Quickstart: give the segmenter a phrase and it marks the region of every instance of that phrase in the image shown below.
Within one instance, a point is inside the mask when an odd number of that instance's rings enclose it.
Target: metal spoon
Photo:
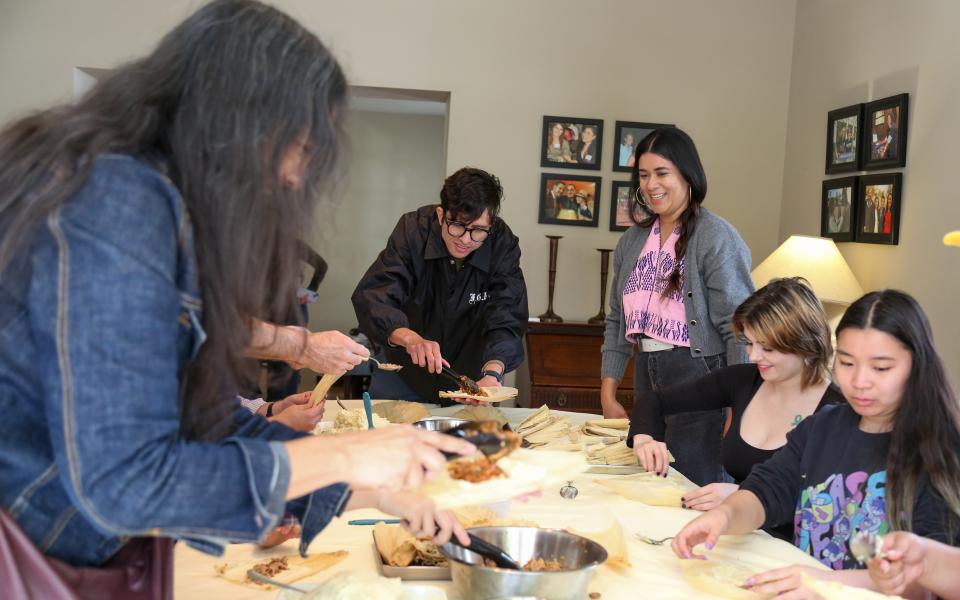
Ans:
[[[403,365],[399,365],[392,363],[381,362],[372,356],[370,356],[366,359],[372,362],[380,369],[384,371],[390,371],[395,372],[401,370]]]
[[[298,592],[301,594],[307,594],[310,590],[284,583],[263,575],[250,568],[247,572],[247,576],[251,579],[266,584]]]

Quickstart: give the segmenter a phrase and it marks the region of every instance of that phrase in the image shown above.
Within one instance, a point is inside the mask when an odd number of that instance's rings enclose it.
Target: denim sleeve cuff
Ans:
[[[240,448],[244,461],[255,511],[253,516],[255,525],[259,531],[258,540],[262,538],[282,521],[286,506],[286,494],[289,486],[291,474],[289,458],[283,443],[239,438],[228,438],[224,443],[234,443]]]
[[[299,514],[295,506],[291,506],[291,510],[299,517],[301,524],[301,537],[299,551],[301,556],[306,557],[309,546],[312,541],[327,525],[333,518],[341,515],[351,495],[348,485],[344,483],[338,483],[320,489],[308,495],[305,499],[305,505],[301,505],[303,513]]]

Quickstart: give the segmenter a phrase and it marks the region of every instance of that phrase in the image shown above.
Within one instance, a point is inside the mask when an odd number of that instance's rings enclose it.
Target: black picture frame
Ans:
[[[864,108],[863,136],[861,146],[861,165],[863,170],[873,170],[905,167],[906,163],[909,94],[903,93],[867,103]]]
[[[859,177],[857,201],[857,225],[854,235],[855,242],[879,244],[897,245],[899,241],[900,221],[902,210],[902,173],[885,173],[884,174],[866,175]],[[882,194],[883,201],[890,204],[878,208],[875,200],[878,194]]]
[[[854,242],[854,231],[857,225],[856,219],[858,203],[858,176],[847,177],[824,180],[822,184],[820,237],[831,238],[836,242]]]
[[[613,232],[624,232],[636,223],[630,219],[631,210],[638,219],[642,219],[646,214],[636,203],[634,195],[635,191],[629,181],[612,181],[610,200],[609,223],[609,230]]]
[[[825,173],[833,174],[858,171],[860,167],[864,103],[857,104],[834,110],[828,112]]]
[[[599,222],[601,187],[601,177],[560,173],[541,173],[540,194],[538,205],[538,223],[587,227],[597,227]],[[585,194],[583,203],[576,199],[582,192]],[[557,184],[562,184],[563,188],[557,195]],[[589,210],[589,218],[585,218],[584,209]],[[569,194],[572,186],[573,194]]]
[[[543,116],[540,158],[540,167],[588,170],[600,170],[602,158],[603,136],[603,120],[596,119],[556,116]],[[595,139],[590,142],[594,151],[585,155],[581,154],[585,142],[583,138],[584,132],[592,128],[595,134]],[[560,148],[554,148],[555,144],[552,140],[552,130],[556,126],[562,127]]]
[[[666,127],[675,127],[675,125],[643,122],[623,121],[618,120],[615,124],[615,134],[612,147],[613,165],[613,171],[620,172],[631,172],[632,168],[628,161],[632,158],[637,144],[648,134],[655,129]],[[633,140],[628,144],[624,139],[629,133]]]

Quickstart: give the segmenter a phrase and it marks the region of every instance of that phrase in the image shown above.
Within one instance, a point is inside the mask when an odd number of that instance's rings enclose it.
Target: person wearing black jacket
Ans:
[[[440,195],[441,204],[424,206],[401,217],[386,245],[355,288],[352,299],[361,330],[381,348],[380,355],[386,361],[408,367],[396,373],[374,370],[369,391],[373,397],[437,402],[440,390],[458,389],[454,381],[438,376],[442,365],[475,379],[481,387],[500,387],[504,373],[517,369],[523,358],[522,340],[528,316],[526,288],[519,262],[520,256],[519,240],[498,216],[503,191],[496,177],[480,169],[464,167],[446,179]]]

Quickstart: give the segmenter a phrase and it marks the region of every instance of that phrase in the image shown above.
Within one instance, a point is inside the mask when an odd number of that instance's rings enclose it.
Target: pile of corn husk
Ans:
[[[518,425],[516,432],[520,437],[525,447],[554,450],[581,451],[584,445],[580,442],[580,432],[569,417],[553,415],[547,406],[543,405]]]

